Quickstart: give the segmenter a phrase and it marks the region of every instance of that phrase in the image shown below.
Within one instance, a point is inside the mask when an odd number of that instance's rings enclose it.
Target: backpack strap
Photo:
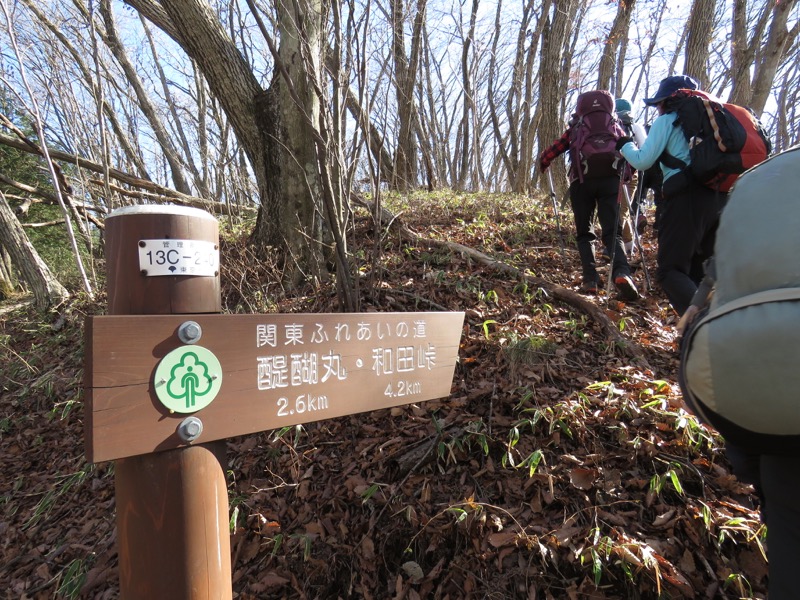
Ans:
[[[660,162],[668,168],[680,170],[684,169],[689,166],[687,163],[670,154],[665,148],[656,161]],[[664,102],[664,113],[678,112],[676,110],[677,103],[681,97],[676,94],[668,98]],[[681,127],[680,117],[676,117],[673,123],[673,127]]]
[[[710,311],[697,325],[698,328],[709,321],[720,317],[737,310],[751,306],[775,302],[783,302],[800,300],[800,288],[792,287],[794,288],[785,288],[771,289],[740,297]]]
[[[657,161],[663,163],[667,168],[674,169],[683,169],[689,166],[685,162],[672,155],[665,149],[658,158]]]

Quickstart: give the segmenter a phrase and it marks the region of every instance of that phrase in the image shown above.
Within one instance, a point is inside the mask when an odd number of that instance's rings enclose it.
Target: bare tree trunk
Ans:
[[[787,29],[788,19],[791,11],[797,4],[797,0],[785,0],[774,3],[773,16],[766,43],[756,61],[753,89],[753,96],[749,106],[760,116],[765,107],[780,63],[787,48],[791,47],[798,38],[800,30],[800,21],[795,21],[791,29]]]
[[[709,82],[708,70],[709,46],[713,30],[713,21],[716,9],[716,0],[694,0],[688,22],[688,35],[684,67],[684,73],[696,79],[700,84],[700,88],[706,88]]]
[[[748,105],[752,97],[751,79],[749,73],[753,58],[754,48],[748,43],[747,0],[734,0],[732,9],[731,32],[731,80],[733,87],[729,99],[733,103],[744,106]],[[760,21],[756,29],[762,29]],[[763,14],[767,14],[765,9]]]
[[[188,140],[176,103],[170,90],[170,84],[159,57],[158,48],[148,24],[143,16],[139,15],[142,28],[146,36],[160,84],[162,93],[167,104],[182,155],[178,155],[176,144],[175,156],[172,160],[178,162],[189,170],[193,178],[199,196],[206,198],[213,198],[209,185],[208,172],[210,161],[208,146],[208,133],[206,124],[207,112],[205,81],[202,75],[193,63],[194,78],[196,91],[197,113],[197,120],[196,125],[199,149],[199,157],[202,171],[201,175],[193,157],[194,152]],[[187,184],[187,194],[192,194]],[[176,182],[176,190],[182,191]],[[227,146],[221,146],[220,153]]]
[[[398,116],[398,139],[395,160],[395,187],[400,190],[408,190],[416,187],[418,170],[417,163],[418,144],[414,125],[416,108],[414,98],[420,56],[422,36],[422,26],[424,22],[426,9],[426,0],[417,0],[413,24],[410,56],[406,57],[404,26],[405,20],[405,5],[403,0],[391,0],[392,37],[393,45],[392,55],[394,59],[396,95]]]
[[[0,300],[4,300],[10,296],[18,287],[11,260],[11,256],[2,244],[0,244]]]
[[[144,85],[130,60],[118,35],[109,0],[101,0],[99,8],[105,27],[104,36],[101,32],[102,38],[116,59],[136,96],[139,108],[147,119],[151,127],[169,165],[174,186],[177,191],[189,195],[191,191],[185,177],[179,156],[156,110]]]
[[[102,99],[102,89],[97,83],[80,50],[73,45],[59,28],[41,10],[38,3],[34,0],[23,0],[26,5],[42,26],[46,28],[60,43],[73,60],[80,73],[83,82],[95,97],[95,101],[100,108],[98,118],[105,117],[113,130],[117,140],[124,150],[125,157],[136,166],[137,176],[149,178],[148,172],[140,153],[133,143],[129,138],[112,107]],[[81,153],[86,154],[86,150],[81,147]],[[107,78],[112,79],[112,75],[106,73]],[[103,137],[103,127],[99,132]],[[98,73],[98,77],[102,76]]]
[[[533,153],[535,144],[538,119],[532,115],[539,115],[538,108],[534,111],[534,90],[536,86],[534,67],[545,21],[544,15],[549,11],[550,2],[545,2],[543,13],[532,26],[535,3],[530,0],[524,3],[517,33],[513,67],[511,71],[511,79],[505,99],[505,117],[508,123],[508,133],[504,135],[500,125],[499,102],[495,98],[495,85],[499,75],[499,68],[496,61],[498,45],[506,34],[501,29],[502,2],[498,3],[495,15],[494,36],[489,67],[489,78],[487,82],[489,114],[498,150],[498,159],[502,162],[510,189],[518,193],[527,193],[531,185],[531,173],[534,161]]]
[[[219,100],[248,158],[258,185],[262,207],[251,240],[263,252],[272,247],[284,256],[284,283],[294,286],[305,278],[320,276],[324,271],[321,245],[325,215],[317,200],[320,196],[314,144],[317,137],[312,131],[316,124],[319,109],[316,98],[311,92],[305,63],[300,59],[300,36],[319,52],[321,2],[315,0],[303,3],[302,9],[297,3],[278,3],[278,26],[281,32],[280,50],[267,38],[278,67],[268,91],[262,89],[249,65],[224,29],[215,12],[206,0],[126,0],[133,6],[173,38],[198,65],[215,97]],[[259,14],[252,2],[247,2],[254,15]]]
[[[533,70],[546,21],[545,15],[549,12],[551,2],[545,2],[532,30],[531,23],[534,16],[535,2],[529,1],[524,4],[521,22],[517,35],[516,50],[513,69],[513,78],[507,101],[507,117],[509,121],[509,158],[503,160],[507,162],[511,189],[518,193],[528,193],[532,187],[535,162],[534,150],[542,104],[534,102],[534,91],[537,87],[537,74]],[[499,125],[492,117],[496,135],[499,134]],[[502,34],[497,21],[496,32],[498,41]],[[529,38],[529,46],[524,47]]]
[[[608,90],[617,95],[620,82],[617,80],[612,83],[612,79],[617,74],[618,68],[617,58],[619,53],[623,53],[628,41],[628,32],[630,25],[630,20],[635,4],[635,0],[620,0],[617,5],[617,12],[613,23],[605,42],[598,69],[598,89]],[[623,65],[620,60],[619,67]]]
[[[755,22],[749,14],[747,0],[734,0],[731,27],[731,67],[729,79],[733,87],[729,97],[730,102],[751,108],[760,116],[765,106],[777,73],[778,66],[798,35],[798,24],[796,21],[791,30],[787,29],[788,16],[793,7],[797,5],[797,0],[791,0],[762,6]]]
[[[492,38],[492,50],[489,62],[489,80],[487,84],[486,97],[489,107],[489,117],[491,121],[495,145],[497,149],[496,155],[502,162],[509,180],[511,189],[515,189],[514,182],[511,178],[511,174],[517,172],[512,166],[511,158],[506,147],[506,141],[500,126],[500,117],[498,109],[498,103],[495,99],[495,93],[494,80],[499,70],[497,60],[497,48],[500,41],[501,17],[503,13],[503,0],[498,0],[494,15],[494,34]],[[513,122],[509,122],[508,134],[510,138],[515,139],[515,127]],[[527,10],[523,7],[522,14],[522,29],[527,23]],[[515,85],[516,81],[512,80],[511,87]],[[518,33],[517,48],[520,45]],[[522,35],[523,45],[525,39]]]
[[[542,38],[539,80],[541,118],[538,130],[538,146],[540,151],[550,146],[563,132],[564,126],[560,119],[564,91],[566,87],[558,74],[562,74],[562,52],[568,39],[575,0],[555,0],[552,15],[547,15]],[[559,160],[549,168],[556,168],[554,179],[557,183],[560,193],[564,188],[564,168]]]
[[[43,158],[49,173],[66,225],[66,231],[75,260],[77,268],[81,276],[87,296],[93,298],[93,289],[88,277],[76,242],[71,213],[72,207],[70,198],[71,190],[62,171],[54,162],[49,155],[46,140],[42,115],[37,98],[30,85],[14,31],[16,27],[12,20],[6,0],[0,0],[12,48],[18,63],[21,82],[28,97],[27,101],[17,93],[17,97],[31,115],[33,125],[39,140],[37,151]],[[92,240],[80,218],[75,224],[90,249]],[[4,125],[22,137],[22,132],[17,129],[10,120],[3,116]]]
[[[659,37],[664,15],[666,12],[667,0],[661,0],[651,13],[655,19],[655,23],[652,27],[652,33],[651,40],[644,55],[641,56],[642,65],[631,97],[637,97],[643,82],[646,90],[649,86],[649,69],[645,68],[650,62],[654,53]]]
[[[443,124],[444,119],[438,117],[442,114],[447,115],[447,110],[445,106],[437,105],[433,73],[441,73],[441,66],[435,63],[432,54],[432,49],[428,39],[428,29],[424,28],[421,58],[422,96],[427,102],[421,103],[419,126],[427,132],[427,141],[423,141],[423,153],[428,171],[428,189],[437,189],[448,178],[447,141]],[[420,138],[425,140],[426,136]]]
[[[471,127],[475,110],[473,94],[472,70],[470,60],[470,50],[474,42],[475,26],[479,4],[479,0],[472,0],[472,6],[469,24],[466,34],[462,39],[461,66],[461,79],[463,103],[461,120],[459,127],[459,137],[461,144],[459,155],[458,172],[456,180],[456,189],[460,191],[465,190],[467,177],[469,173],[474,141]]]
[[[13,263],[33,293],[37,307],[43,309],[59,305],[69,297],[68,291],[55,277],[39,255],[27,237],[9,205],[4,194],[0,191],[0,246],[8,252]]]
[[[777,103],[777,111],[778,115],[773,142],[773,151],[780,152],[800,142],[800,132],[790,128],[789,123],[796,123],[800,113],[800,74],[800,61],[795,60],[793,68],[788,69],[784,77]]]
[[[317,0],[279,3],[278,24],[280,39],[279,50],[270,42],[276,67],[270,86],[260,101],[262,119],[267,126],[265,142],[269,176],[265,182],[267,210],[260,213],[254,235],[288,252],[287,273],[292,273],[286,283],[297,284],[303,279],[325,278],[325,257],[320,243],[325,235],[330,235],[332,224],[326,222],[328,218],[321,200],[322,192],[316,147],[320,112],[319,99],[314,92],[311,69],[319,73],[321,52],[321,2]],[[261,33],[268,36],[264,28]]]

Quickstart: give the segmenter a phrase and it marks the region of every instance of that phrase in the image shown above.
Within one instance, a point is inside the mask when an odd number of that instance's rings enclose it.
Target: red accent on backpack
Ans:
[[[606,90],[597,90],[583,93],[578,96],[576,112],[577,121],[570,131],[570,155],[573,174],[582,182],[586,177],[590,179],[618,175],[618,168],[621,158],[615,147],[617,139],[625,134],[614,114],[614,97]]]

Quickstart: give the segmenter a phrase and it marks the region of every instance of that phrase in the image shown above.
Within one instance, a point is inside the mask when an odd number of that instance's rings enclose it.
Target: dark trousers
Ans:
[[[769,565],[769,600],[793,600],[798,597],[797,569],[800,564],[800,480],[797,473],[799,456],[794,455],[771,455],[751,453],[738,446],[727,444],[726,453],[736,475],[742,481],[753,485],[760,498],[762,519],[767,527],[767,545]]]
[[[703,262],[712,255],[720,213],[727,199],[727,194],[721,193],[695,182],[690,182],[681,189],[668,194],[669,185],[664,185],[663,209],[660,216],[658,232],[657,279],[675,311],[680,315],[686,311],[703,276]]]
[[[586,179],[582,182],[576,180],[571,183],[569,192],[576,228],[576,241],[582,267],[582,274],[584,281],[598,281],[598,276],[592,243],[596,238],[592,230],[592,222],[596,212],[600,225],[602,243],[608,254],[613,257],[612,276],[630,275],[630,268],[622,245],[621,232],[619,225],[619,206],[618,199],[620,179],[613,176],[591,179]]]

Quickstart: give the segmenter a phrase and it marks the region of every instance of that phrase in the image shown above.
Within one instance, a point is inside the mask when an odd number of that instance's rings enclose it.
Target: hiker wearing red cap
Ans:
[[[720,214],[728,195],[710,188],[686,176],[682,169],[667,166],[662,159],[668,154],[686,165],[690,163],[689,145],[677,121],[676,113],[669,111],[664,102],[681,89],[697,90],[697,81],[685,75],[663,78],[655,95],[644,100],[645,104],[656,107],[660,113],[652,124],[646,140],[639,148],[631,137],[618,139],[616,148],[634,168],[644,171],[659,161],[663,176],[663,207],[658,230],[657,279],[675,311],[680,315],[686,311],[703,276],[703,262],[713,254],[714,238]]]

